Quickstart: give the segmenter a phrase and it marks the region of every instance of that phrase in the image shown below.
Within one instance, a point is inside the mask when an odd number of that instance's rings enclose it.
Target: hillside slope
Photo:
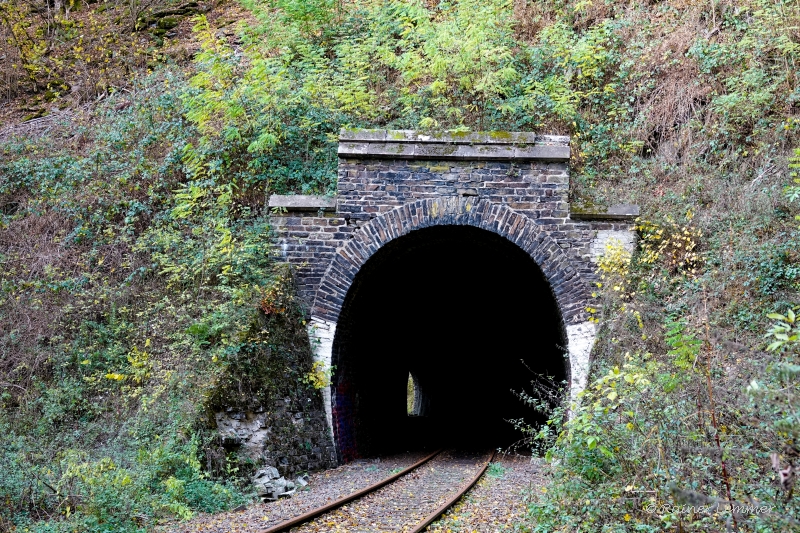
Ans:
[[[330,193],[335,189],[336,135],[341,126],[535,131],[573,136],[572,199],[576,206],[628,202],[642,205],[641,247],[632,258],[612,246],[601,266],[605,280],[597,292],[601,336],[593,355],[595,383],[563,427],[564,408],[552,413],[553,425],[531,433],[557,462],[552,486],[532,504],[529,526],[544,531],[710,530],[781,531],[796,527],[800,508],[792,487],[798,454],[798,353],[791,307],[800,301],[796,189],[790,165],[800,130],[800,7],[797,2],[764,0],[632,3],[608,1],[463,0],[458,2],[245,0],[217,5],[154,4],[132,17],[130,4],[0,4],[6,58],[16,53],[25,69],[4,72],[7,126],[0,138],[0,274],[1,530],[146,530],[156,521],[234,506],[245,499],[247,466],[219,445],[206,422],[210,402],[229,369],[245,367],[271,334],[261,323],[287,294],[269,259],[264,195],[275,192]],[[151,21],[129,38],[138,21],[169,9],[185,10],[168,30]],[[124,45],[100,45],[109,28],[125,28]],[[29,41],[19,31],[27,17],[39,17]],[[770,508],[730,513],[726,501]],[[48,112],[54,117],[22,126],[18,120]],[[298,388],[315,381],[299,365]],[[719,512],[678,507],[720,503]],[[301,326],[298,314],[274,336]],[[92,91],[71,89],[91,75]],[[91,41],[98,57],[77,50]]]

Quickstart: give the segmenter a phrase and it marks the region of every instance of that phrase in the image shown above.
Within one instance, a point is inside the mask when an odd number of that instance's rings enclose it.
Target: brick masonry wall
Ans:
[[[338,213],[344,216],[349,228],[356,228],[372,218],[411,201],[428,198],[455,197],[474,197],[507,206],[535,221],[568,253],[578,271],[587,276],[594,276],[591,245],[598,230],[630,231],[631,223],[627,221],[577,221],[569,219],[569,174],[567,162],[526,161],[522,162],[482,161],[409,161],[403,160],[341,159],[339,164]]]
[[[639,209],[631,205],[601,213],[571,213],[569,202],[569,139],[520,133],[449,135],[429,137],[413,132],[365,131],[342,132],[339,149],[338,188],[336,200],[295,196],[270,198],[270,207],[283,207],[283,212],[272,217],[276,255],[296,266],[299,291],[313,317],[308,334],[319,342],[316,357],[330,366],[338,316],[346,294],[361,265],[385,243],[412,230],[436,224],[465,224],[490,230],[515,242],[536,260],[550,283],[562,314],[569,351],[570,391],[573,398],[585,387],[596,329],[584,309],[589,305],[592,282],[596,280],[596,262],[609,239],[619,239],[629,249],[634,245],[633,220]],[[327,423],[336,436],[338,459],[347,461],[354,445],[356,422],[347,378],[340,375],[334,389],[325,392]]]
[[[275,252],[278,256],[294,265],[297,272],[299,295],[310,310],[317,289],[338,247],[351,238],[355,227],[348,225],[346,217],[322,210],[312,211],[310,210],[288,210],[270,219],[276,247]]]
[[[440,161],[375,160],[341,159],[339,166],[339,213],[349,217],[351,223],[356,226],[377,215],[414,200],[446,196],[475,197],[506,205],[542,224],[561,224],[568,215],[568,171],[566,162]]]
[[[466,225],[490,231],[513,242],[536,262],[550,285],[566,325],[587,320],[586,311],[590,291],[565,252],[541,227],[524,215],[504,205],[474,198],[436,197],[407,203],[367,222],[356,231],[351,239],[338,249],[316,294],[312,311],[314,317],[336,322],[350,286],[361,268],[369,258],[387,243],[412,231],[438,225]]]
[[[572,220],[569,215],[569,178],[567,162],[439,161],[425,161],[358,159],[340,159],[337,204],[336,212],[290,210],[272,218],[277,254],[298,268],[301,295],[311,309],[318,288],[338,248],[351,239],[357,230],[371,220],[409,202],[431,198],[475,198],[507,206],[535,221],[562,249],[580,275],[589,283],[595,278],[597,245],[593,245],[599,231],[631,233],[632,222],[624,220]]]

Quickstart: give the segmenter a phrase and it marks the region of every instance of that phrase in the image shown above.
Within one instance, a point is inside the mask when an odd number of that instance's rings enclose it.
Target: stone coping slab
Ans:
[[[514,132],[496,131],[474,132],[441,132],[425,133],[414,130],[355,129],[343,128],[340,132],[339,141],[415,143],[481,144],[530,144],[564,146],[569,146],[570,136],[542,135],[531,132]]]
[[[434,159],[441,160],[457,159],[468,160],[508,160],[529,159],[551,161],[568,161],[570,157],[569,137],[561,136],[539,135],[529,132],[441,132],[428,134],[410,130],[351,129],[341,129],[338,155],[342,158]]]
[[[630,204],[616,204],[605,209],[601,208],[582,209],[573,207],[570,211],[570,218],[574,220],[627,220],[631,221],[640,216],[640,210],[638,205]]]
[[[289,211],[335,211],[338,198],[320,195],[280,195],[274,194],[269,197],[268,207],[273,208],[283,208]]]

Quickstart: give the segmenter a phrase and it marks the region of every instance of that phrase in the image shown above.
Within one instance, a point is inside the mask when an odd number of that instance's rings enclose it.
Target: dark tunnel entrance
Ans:
[[[340,461],[409,449],[444,445],[464,447],[505,447],[523,437],[507,420],[522,418],[537,423],[536,414],[511,391],[529,390],[536,373],[552,376],[559,382],[568,376],[562,320],[550,287],[536,262],[519,247],[495,233],[470,226],[437,226],[412,232],[387,244],[372,256],[356,276],[341,310],[331,360],[335,368],[332,382],[334,427]]]

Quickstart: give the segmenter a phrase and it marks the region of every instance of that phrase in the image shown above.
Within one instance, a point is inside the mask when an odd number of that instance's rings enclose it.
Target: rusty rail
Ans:
[[[415,527],[410,533],[421,533],[431,524],[443,514],[449,508],[453,505],[460,499],[472,488],[483,475],[496,456],[496,450],[480,470],[461,490],[424,519],[420,524]]]
[[[385,486],[421,466],[439,454],[443,450],[439,449],[426,457],[399,472],[365,488],[338,499],[330,503],[287,520],[282,523],[270,527],[261,531],[261,533],[276,533],[285,531],[291,528],[311,520],[319,516],[344,505],[345,504],[377,490]]]

